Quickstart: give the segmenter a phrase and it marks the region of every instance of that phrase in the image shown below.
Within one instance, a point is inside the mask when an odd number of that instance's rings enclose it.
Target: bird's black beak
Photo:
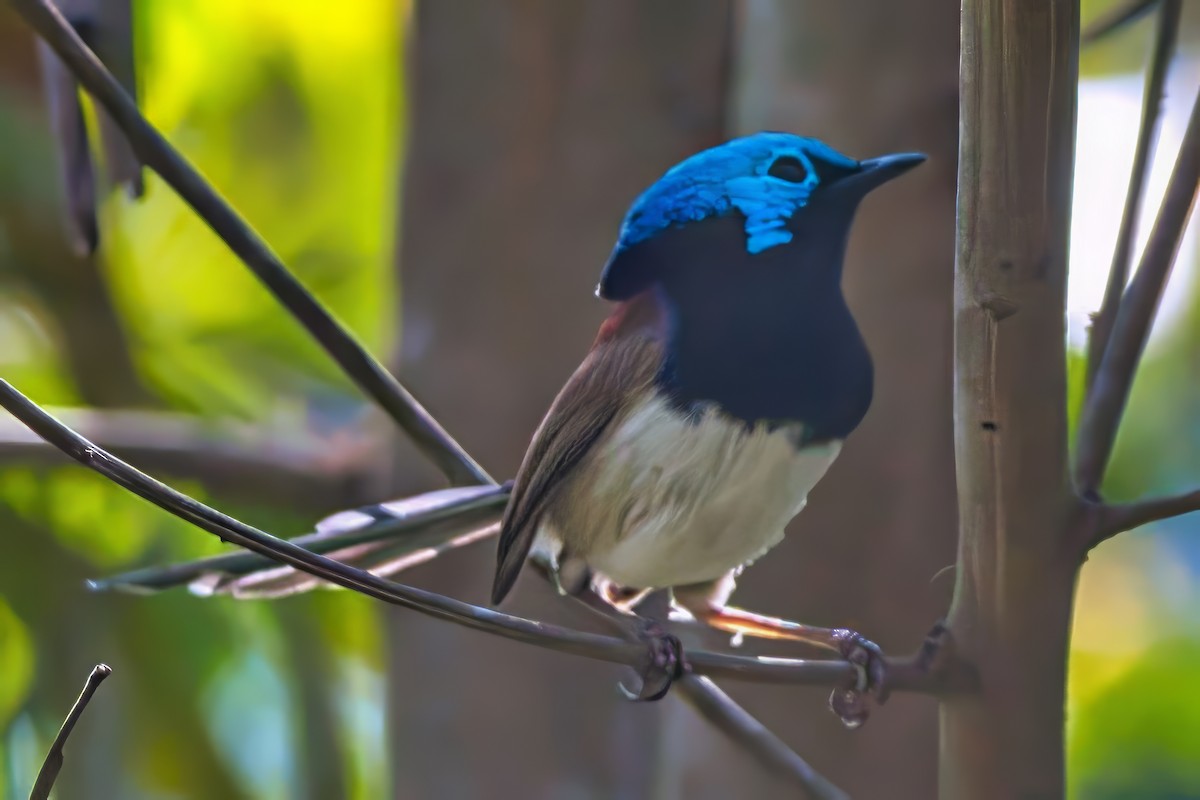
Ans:
[[[900,153],[859,161],[859,170],[838,182],[844,190],[852,190],[860,197],[927,160],[927,155],[919,153]]]

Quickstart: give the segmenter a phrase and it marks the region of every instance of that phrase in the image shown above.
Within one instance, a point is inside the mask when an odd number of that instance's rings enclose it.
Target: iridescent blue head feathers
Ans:
[[[858,162],[843,155],[818,140],[785,133],[764,132],[734,140],[699,153],[673,167],[634,202],[624,221],[617,248],[630,247],[672,226],[676,226],[739,211],[745,216],[746,250],[753,254],[792,240],[786,226],[793,214],[806,204],[823,179],[858,170]]]
[[[841,246],[858,202],[867,192],[924,160],[921,154],[902,154],[861,161],[847,157],[818,140],[786,133],[763,132],[736,139],[697,154],[675,165],[635,200],[624,220],[615,249],[603,273],[596,294],[607,299],[625,300],[661,278],[664,265],[699,258],[717,258],[729,264],[780,252],[777,248],[791,244],[801,230],[806,250],[833,243]],[[714,229],[704,223],[719,219],[721,236],[714,250]]]

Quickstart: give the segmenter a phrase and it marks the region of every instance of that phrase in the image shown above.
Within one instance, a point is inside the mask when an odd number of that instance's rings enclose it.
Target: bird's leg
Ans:
[[[609,579],[596,573],[592,580],[592,589],[606,604],[622,614],[631,616],[635,615],[635,607],[645,599],[652,589],[635,589],[618,585]]]
[[[727,605],[727,601],[734,588],[738,571],[733,571],[717,581],[673,588],[674,604],[699,622],[722,631],[759,638],[803,642],[837,652],[858,669],[858,679],[854,687],[834,691],[830,700],[831,706],[847,726],[858,727],[867,717],[865,695],[873,691],[881,703],[886,699],[884,655],[878,646],[853,630],[841,628],[831,629],[816,627],[778,618],[762,615]]]

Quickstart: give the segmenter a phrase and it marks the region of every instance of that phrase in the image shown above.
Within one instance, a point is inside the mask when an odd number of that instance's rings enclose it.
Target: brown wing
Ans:
[[[511,589],[530,551],[541,515],[563,481],[602,436],[628,403],[653,381],[663,363],[663,313],[653,293],[644,293],[625,304],[603,325],[587,357],[560,392],[534,436],[517,475],[501,527],[492,601],[499,604]]]

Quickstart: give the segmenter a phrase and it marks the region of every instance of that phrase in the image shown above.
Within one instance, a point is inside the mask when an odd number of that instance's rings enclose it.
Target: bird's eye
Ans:
[[[770,176],[793,183],[803,183],[808,177],[808,171],[798,158],[791,156],[781,156],[772,163],[768,171]]]

